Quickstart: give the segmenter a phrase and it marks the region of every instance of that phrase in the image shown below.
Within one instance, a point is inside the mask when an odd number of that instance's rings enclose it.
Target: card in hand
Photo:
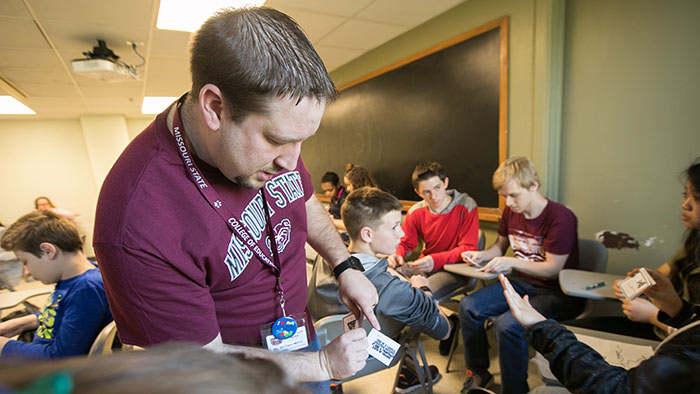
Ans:
[[[400,348],[399,344],[379,331],[372,329],[367,337],[368,345],[368,351],[369,355],[375,358],[388,367],[391,363],[394,357]]]
[[[343,317],[342,321],[343,323],[343,332],[346,332],[362,326],[362,318],[358,321],[355,317],[353,313],[351,312]]]
[[[631,300],[635,298],[641,294],[643,290],[655,284],[655,282],[651,276],[648,273],[645,268],[642,268],[633,276],[623,280],[619,282],[619,286],[621,291],[626,298]]]

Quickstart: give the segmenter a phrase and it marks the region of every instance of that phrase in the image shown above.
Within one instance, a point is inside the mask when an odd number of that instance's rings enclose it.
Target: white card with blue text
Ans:
[[[382,333],[374,329],[373,328],[367,336],[368,346],[368,351],[369,355],[375,358],[388,367],[401,346],[396,342]]]

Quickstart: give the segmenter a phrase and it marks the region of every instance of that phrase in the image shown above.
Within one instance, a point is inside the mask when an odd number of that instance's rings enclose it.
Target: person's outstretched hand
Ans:
[[[535,309],[529,302],[529,298],[527,295],[523,298],[517,293],[508,280],[503,274],[499,274],[499,279],[504,289],[504,295],[514,317],[520,324],[526,328],[528,328],[537,323],[547,319]]]
[[[681,309],[683,305],[683,302],[677,293],[669,278],[655,270],[647,269],[647,271],[656,283],[643,291],[644,294],[661,310],[665,312],[672,317],[676,315]]]

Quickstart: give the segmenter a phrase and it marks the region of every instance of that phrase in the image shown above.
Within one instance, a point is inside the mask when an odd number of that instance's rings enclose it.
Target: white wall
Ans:
[[[7,226],[23,215],[33,210],[35,197],[44,195],[50,197],[56,206],[68,209],[77,214],[76,222],[86,234],[85,254],[93,257],[92,236],[96,204],[102,180],[130,139],[150,123],[151,119],[127,119],[111,116],[90,116],[89,118],[70,120],[0,120],[0,182],[2,189],[0,200],[0,222]]]

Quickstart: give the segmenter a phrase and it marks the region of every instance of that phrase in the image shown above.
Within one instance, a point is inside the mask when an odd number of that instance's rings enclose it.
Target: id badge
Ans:
[[[272,351],[281,351],[285,352],[298,350],[307,347],[309,343],[306,314],[303,312],[278,319],[273,322],[268,323],[261,326],[260,330],[263,346]]]

